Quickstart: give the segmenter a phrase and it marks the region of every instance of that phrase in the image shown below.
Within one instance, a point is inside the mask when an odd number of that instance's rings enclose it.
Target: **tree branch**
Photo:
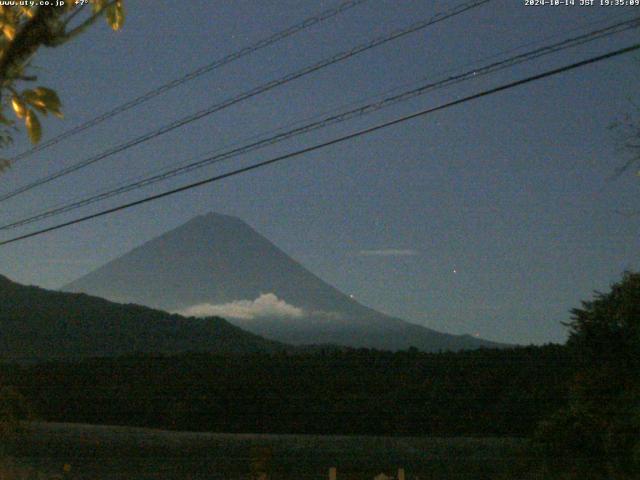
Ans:
[[[56,31],[56,21],[59,15],[56,7],[38,7],[38,8],[33,18],[29,20],[25,23],[9,46],[0,57],[0,87],[20,73],[20,67],[24,62],[28,58],[35,53],[40,46],[50,44],[52,40],[59,32]]]
[[[111,2],[107,3],[104,7],[93,14],[78,26],[55,39],[54,40],[54,45],[57,46],[65,43],[78,35],[82,33],[98,19],[106,10],[108,8],[115,4],[117,0],[112,0]],[[75,11],[73,15],[71,16],[75,15]],[[65,25],[68,23],[67,21]]]

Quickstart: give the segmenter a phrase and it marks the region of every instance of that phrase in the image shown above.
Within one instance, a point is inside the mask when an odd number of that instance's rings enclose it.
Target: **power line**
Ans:
[[[82,217],[0,242],[0,246],[12,243],[93,219],[166,197],[181,192],[264,167],[291,158],[315,151],[384,129],[389,127],[470,101],[474,100],[565,72],[640,49],[640,43],[631,46],[548,71],[516,81],[512,82],[434,107],[411,114],[318,144],[251,165],[167,191],[124,204]]]
[[[345,60],[364,52],[463,13],[491,1],[492,0],[475,0],[457,6],[445,12],[440,13],[402,29],[395,30],[390,34],[385,35],[323,60],[280,78],[266,83],[202,110],[173,122],[160,128],[142,135],[68,167],[4,194],[0,195],[0,202],[7,200],[32,189],[79,170],[113,155],[160,136],[243,101],[329,66]]]
[[[560,51],[610,36],[640,26],[640,16],[636,18],[622,22],[530,51],[455,75],[436,82],[430,82],[413,89],[405,91],[359,107],[328,116],[316,121],[233,149],[150,176],[86,198],[59,206],[31,216],[0,226],[0,231],[21,226],[64,213],[134,190],[231,158],[315,130],[374,112],[400,102],[408,100],[431,91],[489,74]]]
[[[98,116],[72,128],[40,144],[18,154],[8,161],[13,162],[23,159],[58,143],[68,138],[86,130],[152,99],[168,91],[216,69],[240,59],[245,56],[267,47],[279,41],[287,38],[315,25],[338,15],[369,0],[348,0],[335,7],[326,10],[301,22],[225,56],[147,92]]]
[[[289,122],[276,128],[269,129],[260,133],[254,134],[204,153],[200,157],[220,152],[227,148],[237,147],[251,141],[276,133],[309,120],[315,120],[340,111],[346,107],[357,105],[362,102],[383,97],[410,87],[420,85],[423,80],[427,80],[429,76],[418,81],[414,81],[402,84],[382,92],[373,95],[369,95],[320,113],[298,120]],[[66,212],[66,208],[86,200],[90,200],[104,195],[108,198],[118,194],[119,189],[124,188],[133,183],[146,180],[151,176],[166,174],[168,168],[164,167],[131,177],[113,184],[110,186],[92,194],[89,199],[84,195],[78,195],[70,201],[61,201],[44,211],[31,211],[26,215],[37,216],[62,209]],[[587,27],[603,24],[603,19],[587,22],[579,26],[557,33],[538,38],[481,58],[473,62],[468,62],[460,67],[466,68],[470,65],[476,65],[482,62],[492,60],[528,47],[538,45],[545,41],[555,39],[565,34],[572,33]],[[199,157],[192,157],[191,159],[183,161],[178,168],[191,165]],[[444,75],[457,71],[453,67],[436,73],[439,75]],[[625,18],[628,13],[613,15],[609,20]],[[12,228],[19,225],[5,225],[4,228]]]

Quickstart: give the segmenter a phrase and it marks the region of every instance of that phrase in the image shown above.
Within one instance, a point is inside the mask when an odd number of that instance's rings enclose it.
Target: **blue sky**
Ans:
[[[199,214],[212,211],[239,216],[313,272],[367,306],[444,332],[476,334],[495,340],[521,343],[563,341],[569,310],[618,279],[625,269],[638,269],[640,217],[625,217],[614,212],[638,209],[640,181],[632,170],[613,180],[611,176],[626,158],[615,132],[607,127],[638,102],[637,86],[640,58],[633,53],[459,106],[267,168],[29,240],[0,247],[0,272],[19,282],[56,288]],[[2,223],[187,160],[265,132],[419,81],[436,80],[489,62],[481,59],[527,44],[539,46],[640,14],[640,8],[598,7],[528,7],[521,1],[498,0],[313,74],[105,160],[96,165],[1,203]],[[59,90],[66,119],[45,121],[45,139],[181,75],[340,2],[296,1],[128,1],[125,28],[115,34],[102,23],[66,47],[40,51],[36,59],[40,83]],[[370,0],[344,14],[186,84],[165,95],[20,162],[0,178],[0,192],[6,192],[171,121],[373,38],[450,8],[460,2]],[[340,124],[77,211],[1,235],[5,238],[157,192],[308,145],[542,71],[637,42],[640,36],[635,30],[436,92],[350,122]],[[29,147],[21,135],[6,157]]]

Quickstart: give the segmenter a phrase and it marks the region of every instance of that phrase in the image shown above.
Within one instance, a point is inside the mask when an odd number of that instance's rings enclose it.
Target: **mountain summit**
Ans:
[[[297,344],[317,344],[332,343],[341,345],[396,350],[414,346],[425,351],[454,350],[499,345],[466,335],[449,335],[382,314],[360,304],[314,275],[238,218],[211,213],[196,217],[179,227],[151,240],[64,287],[66,291],[87,293],[118,302],[139,304],[191,316],[220,316],[245,329],[274,340]]]

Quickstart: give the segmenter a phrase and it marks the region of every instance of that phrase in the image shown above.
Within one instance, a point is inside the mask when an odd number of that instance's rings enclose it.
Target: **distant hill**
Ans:
[[[383,314],[362,305],[314,275],[238,218],[212,213],[196,217],[185,224],[150,241],[62,288],[67,291],[88,293],[120,302],[130,302],[170,311],[177,311],[194,316],[213,314],[221,316],[244,329],[271,339],[294,344],[332,344],[393,350],[405,349],[414,346],[424,351],[455,350],[503,346],[467,335],[453,335],[442,333]]]
[[[26,358],[41,359],[98,356],[109,356],[135,353],[153,353],[172,354],[184,352],[235,353],[268,352],[283,350],[285,346],[243,331],[220,318],[187,318],[136,305],[122,305],[84,294],[63,293],[30,286],[23,286],[0,275],[0,358],[11,359]]]

